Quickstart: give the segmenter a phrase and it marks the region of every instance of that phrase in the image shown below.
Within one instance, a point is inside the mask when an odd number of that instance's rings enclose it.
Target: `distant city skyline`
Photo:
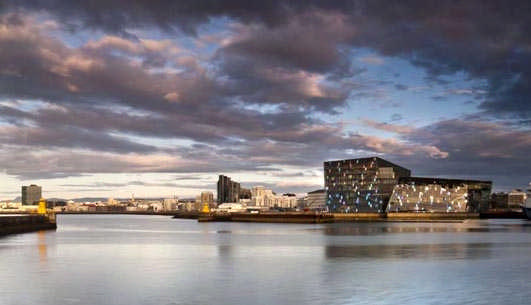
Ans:
[[[127,6],[113,0],[90,2],[64,1],[7,1],[0,5],[0,199],[19,197],[21,185],[37,184],[43,187],[43,196],[51,198],[104,197],[170,197],[175,195],[192,198],[203,191],[215,191],[218,174],[226,175],[248,187],[260,184],[279,192],[303,193],[324,187],[323,161],[377,156],[411,169],[414,176],[485,180],[493,180],[493,191],[526,188],[531,179],[531,93],[530,2],[516,1],[503,5],[478,0],[452,3],[429,1],[388,2],[384,1],[222,1],[222,5],[175,1],[131,1]]]

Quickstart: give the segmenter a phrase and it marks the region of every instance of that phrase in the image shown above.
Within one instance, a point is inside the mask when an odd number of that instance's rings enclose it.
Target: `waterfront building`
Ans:
[[[240,187],[239,198],[240,200],[245,199],[249,199],[249,201],[252,197],[252,194],[250,189],[246,188]]]
[[[200,194],[195,197],[194,203],[192,207],[192,210],[196,211],[200,211],[202,209],[203,205],[202,198],[201,199],[201,194]]]
[[[388,207],[389,212],[423,211],[430,212],[479,212],[488,209],[492,184],[490,181],[451,179],[420,177],[402,177],[394,188]]]
[[[326,197],[326,205],[329,211],[336,212],[384,212],[388,201],[391,194],[400,177],[408,177],[412,174],[410,170],[392,163],[379,157],[331,161],[324,162],[324,173]]]
[[[491,209],[504,209],[508,208],[508,194],[503,192],[499,192],[497,193],[493,193],[491,196],[491,201],[489,205],[490,210]]]
[[[313,210],[316,210],[321,211],[326,209],[326,190],[324,189],[318,189],[320,190],[316,190],[309,192],[306,198],[306,208]]]
[[[196,198],[196,200],[191,199],[187,199],[179,200],[178,206],[178,210],[187,211],[185,212],[200,211],[198,210],[202,207],[201,206],[200,202],[198,202],[198,198]],[[199,201],[200,201],[200,196],[198,196],[199,198]]]
[[[273,201],[270,207],[286,209],[293,209],[297,207],[297,199],[295,194],[287,193],[288,194],[276,195],[272,198]]]
[[[28,186],[22,186],[21,193],[22,201],[22,205],[32,205],[37,204],[42,197],[42,187],[34,184],[32,184]]]
[[[239,212],[244,212],[246,211],[246,207],[244,204],[240,203],[222,203],[224,204],[220,204],[215,210],[215,211],[220,212],[232,213]]]
[[[297,207],[297,197],[293,194],[288,194],[278,195],[271,190],[272,189],[267,189],[262,186],[256,186],[251,189],[252,198],[251,199],[251,206],[274,208],[289,208],[289,209]]]
[[[164,211],[173,211],[177,209],[178,201],[178,199],[176,198],[164,198],[162,202],[162,206]]]
[[[305,209],[307,205],[307,196],[303,196],[305,197],[301,197],[297,199],[297,208],[300,209]]]
[[[200,196],[201,206],[207,205],[210,207],[215,207],[213,195],[213,193],[209,191],[203,191]]]
[[[515,189],[508,193],[508,208],[515,209],[520,209],[524,204],[526,200],[527,196],[525,192],[520,189]]]
[[[256,186],[251,188],[252,197],[251,201],[253,206],[266,207],[267,197],[273,196],[273,194],[271,190],[267,190],[262,186]]]
[[[67,202],[63,200],[51,199],[53,200],[46,200],[46,204],[47,208],[52,209],[56,209],[54,208],[58,207],[60,211],[62,208],[66,206]]]
[[[222,203],[237,202],[239,201],[240,189],[240,183],[231,180],[231,178],[223,175],[219,175],[219,178],[217,184],[217,197],[218,205]]]

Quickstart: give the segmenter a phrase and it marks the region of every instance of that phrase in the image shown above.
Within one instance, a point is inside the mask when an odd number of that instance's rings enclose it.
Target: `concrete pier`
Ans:
[[[42,230],[53,230],[57,228],[56,223],[50,220],[49,216],[40,215],[21,214],[17,215],[0,215],[0,236],[10,234],[32,232]]]
[[[378,213],[374,212],[376,213],[332,213],[333,219],[334,217],[334,222],[341,222],[362,221],[384,221],[386,217],[387,216],[383,213]]]
[[[324,223],[333,222],[333,218],[332,214],[324,213],[312,213],[290,212],[284,212],[280,213],[260,213],[256,214],[250,213],[216,213],[200,214],[198,218],[198,222],[219,221],[248,222],[273,223]]]
[[[411,212],[389,213],[319,213],[297,212],[291,212],[267,213],[256,214],[250,213],[207,213],[199,214],[198,218],[198,222],[224,221],[241,222],[289,223],[320,223],[343,222],[373,221],[388,222],[461,222],[467,219],[475,219],[479,218],[479,214],[475,213],[427,213],[421,212],[417,213]]]
[[[479,213],[457,212],[442,213],[442,212],[437,213],[421,212],[416,213],[414,212],[390,212],[386,213],[386,217],[387,221],[401,221],[424,222],[433,222],[458,221],[462,221],[466,219],[479,219]]]

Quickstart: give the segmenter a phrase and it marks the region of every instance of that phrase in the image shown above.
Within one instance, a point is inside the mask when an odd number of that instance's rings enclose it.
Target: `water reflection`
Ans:
[[[474,259],[486,258],[490,257],[492,244],[490,243],[454,243],[450,244],[420,244],[398,245],[331,245],[325,247],[325,255],[327,259],[345,258],[368,259],[424,259],[428,260],[439,259],[449,260]]]
[[[37,245],[39,256],[39,261],[42,263],[46,263],[47,261],[47,250],[46,235],[46,231],[38,231],[37,233],[37,237],[38,241]]]
[[[218,245],[217,250],[218,256],[223,259],[229,259],[234,256],[233,246],[231,245]]]
[[[311,305],[370,304],[526,304],[531,297],[529,285],[531,242],[531,222],[509,221],[480,221],[461,223],[371,223],[303,225],[295,224],[206,223],[172,219],[168,217],[117,215],[109,216],[61,215],[57,231],[22,234],[0,239],[0,277],[0,305],[29,304],[50,305],[71,303],[120,305],[133,304],[218,304],[223,305],[246,304],[306,304]]]
[[[448,233],[489,232],[521,232],[522,229],[531,231],[531,223],[524,222],[516,224],[499,224],[494,226],[481,223],[435,223],[431,224],[421,223],[364,223],[342,224],[332,224],[323,228],[311,229],[322,231],[324,235],[339,236],[345,235],[362,236],[403,233]]]

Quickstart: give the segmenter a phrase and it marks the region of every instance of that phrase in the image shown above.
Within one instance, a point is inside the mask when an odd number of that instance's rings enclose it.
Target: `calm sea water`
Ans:
[[[192,220],[178,220],[160,216],[102,215],[58,215],[58,230],[9,236],[0,238],[0,304],[40,305],[73,304],[322,304],[531,304],[531,222],[520,220],[480,220],[461,223],[351,223],[314,225],[235,223],[198,223]]]

